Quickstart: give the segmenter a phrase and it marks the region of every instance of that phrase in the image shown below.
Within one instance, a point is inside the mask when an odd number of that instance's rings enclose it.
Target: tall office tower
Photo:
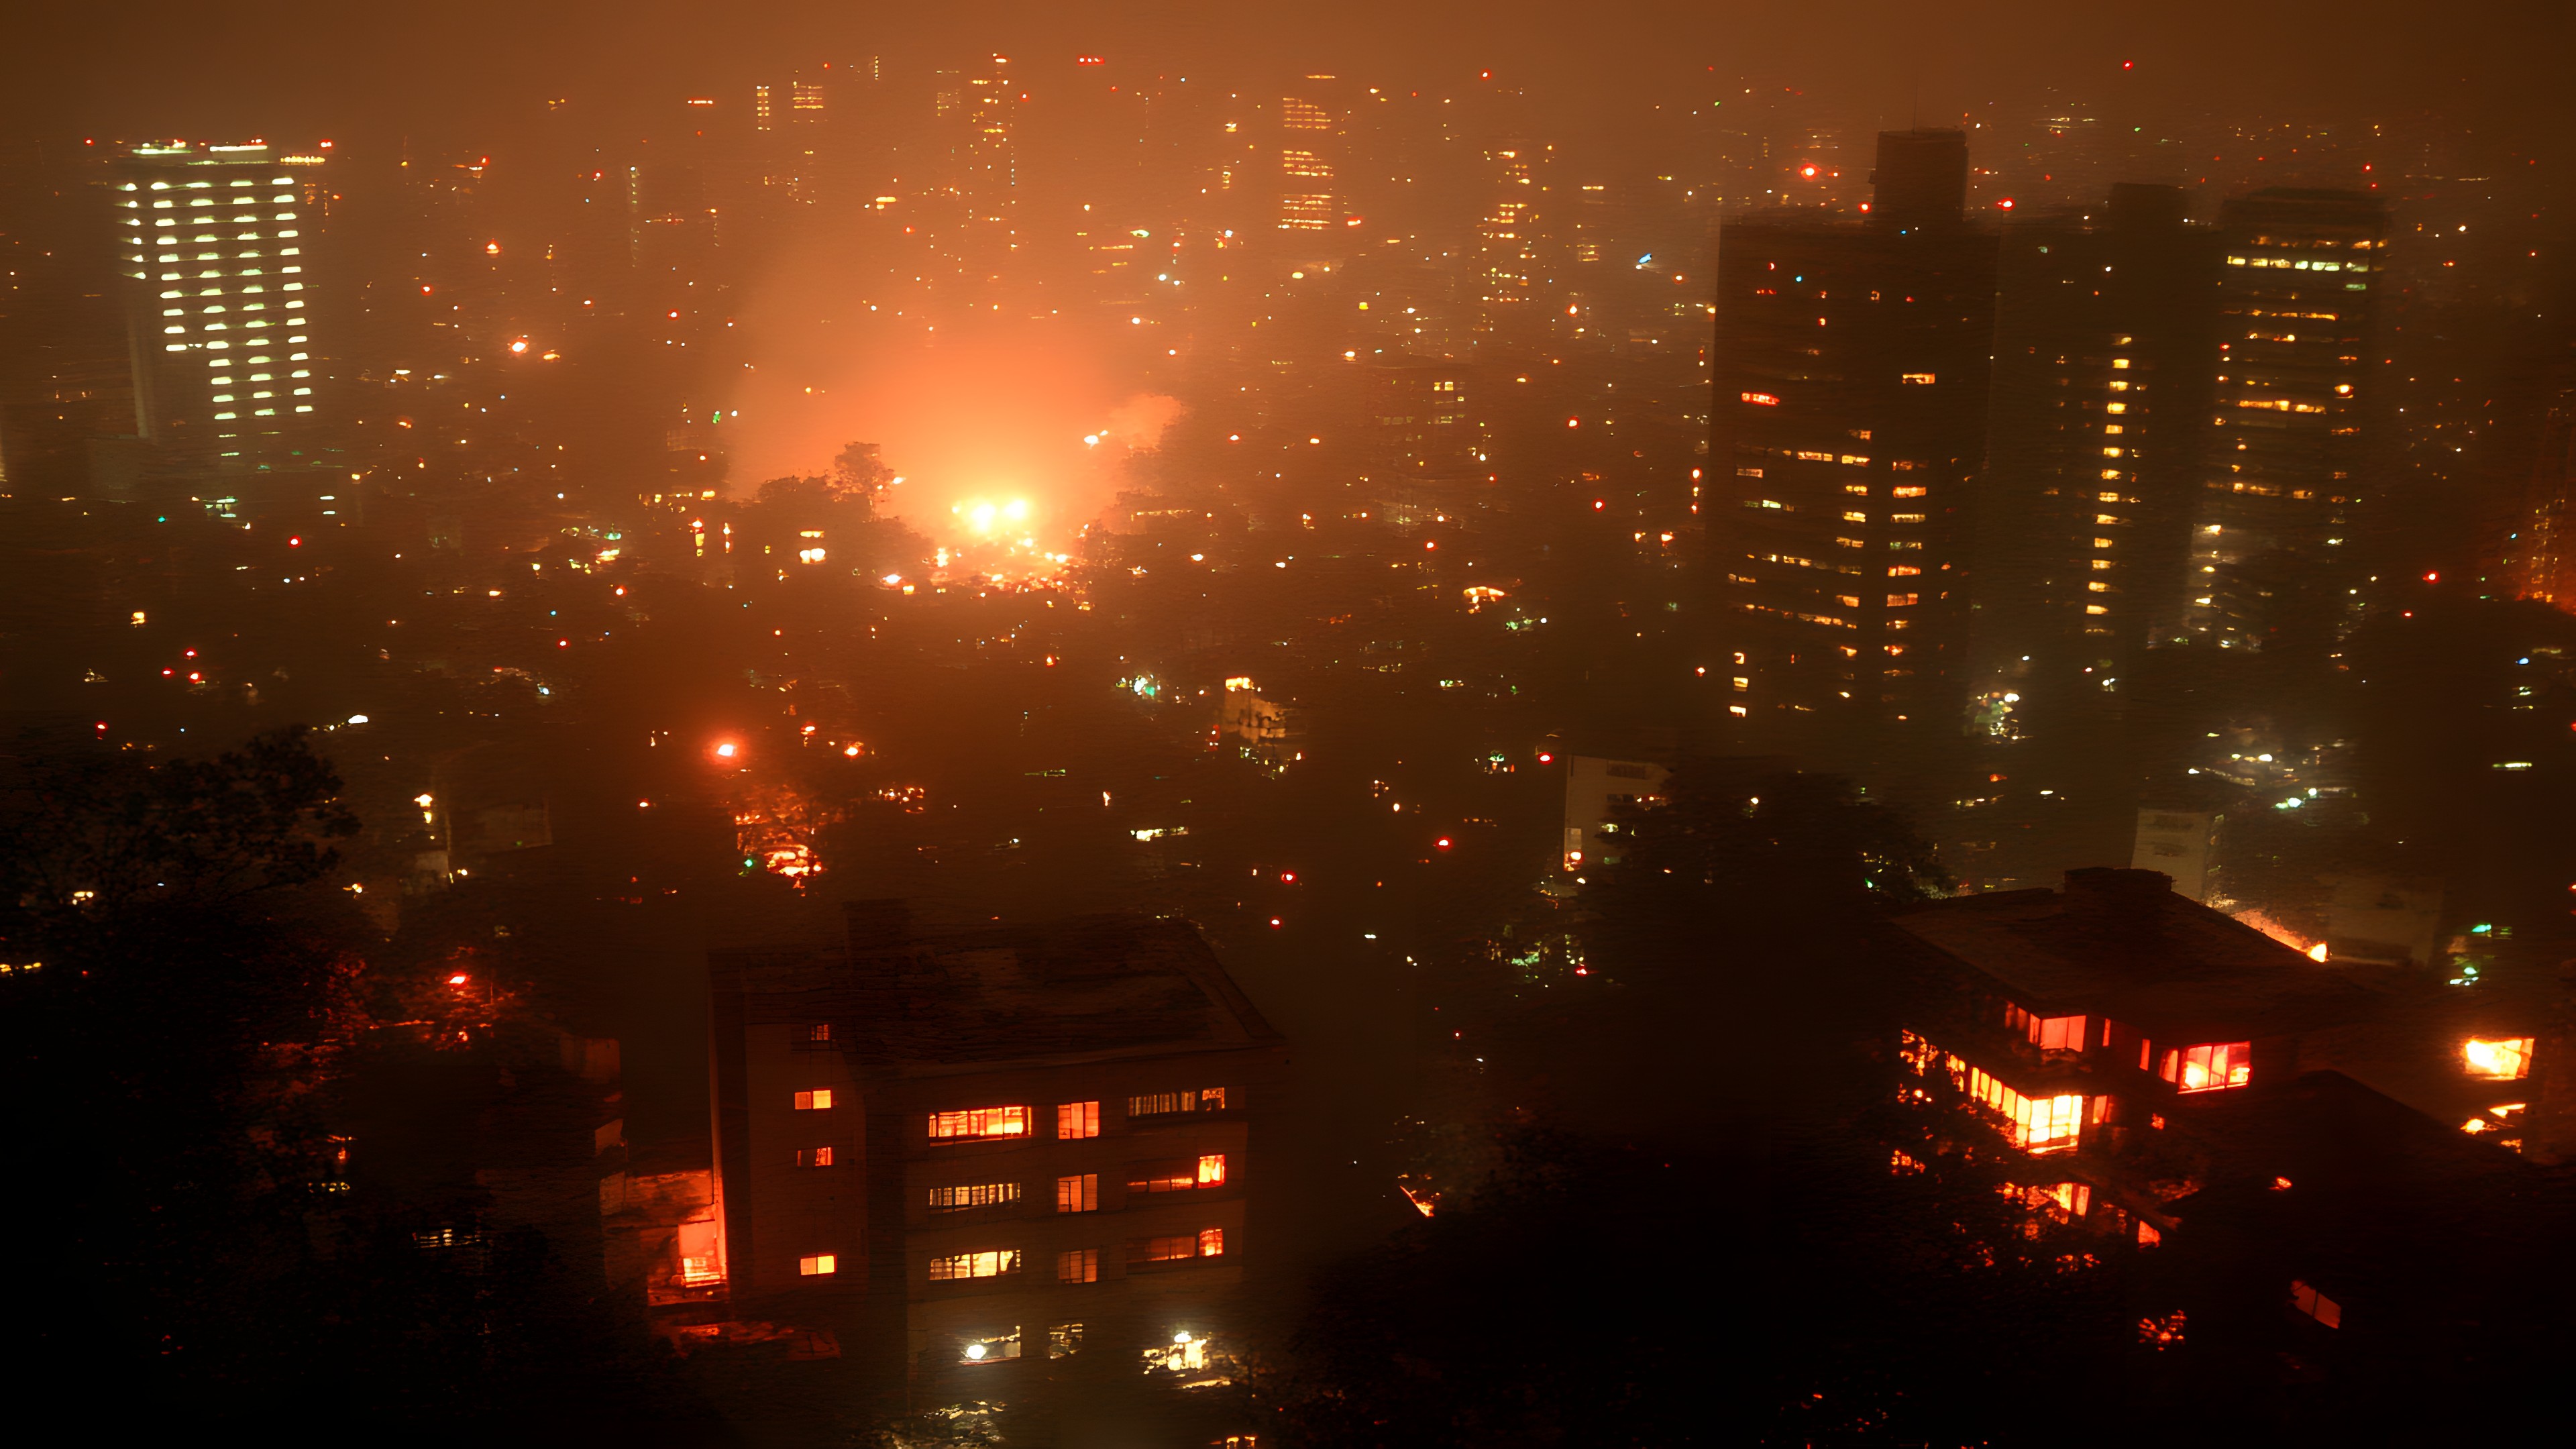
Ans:
[[[2525,499],[2515,518],[2502,555],[2504,581],[2517,598],[2541,600],[2567,612],[2576,612],[2576,379],[2561,375],[2544,389],[2545,403]]]
[[[1341,126],[1332,106],[1324,99],[1290,95],[1281,100],[1280,126],[1282,134],[1280,153],[1281,193],[1278,227],[1285,231],[1322,232],[1334,230],[1339,220],[1340,200],[1336,185],[1336,155]],[[1330,83],[1334,76],[1312,76],[1309,82]]]
[[[2201,489],[2194,511],[2187,609],[2189,631],[2222,646],[2256,644],[2294,621],[2299,598],[2338,588],[2361,456],[2377,270],[2387,219],[2381,203],[2359,192],[2269,189],[2229,201],[2222,212],[2223,260],[2218,283],[2219,336]]]
[[[1914,733],[1952,729],[1962,654],[1968,497],[1984,454],[1997,238],[1963,220],[1968,151],[1961,131],[1913,131],[1880,136],[1873,208],[1864,217],[1807,208],[1767,211],[1724,225],[1719,234],[1708,541],[1727,660],[1732,714],[1752,722],[1759,741],[1795,739],[1832,750],[1876,741],[1881,725],[1908,724]]]
[[[177,143],[125,147],[111,162],[109,187],[123,227],[122,250],[139,417],[147,441],[185,465],[230,473],[315,467],[325,462],[317,425],[317,351],[310,327],[307,267],[310,213],[301,178],[326,160],[319,154],[287,155],[264,143],[221,145]]]
[[[2186,198],[2178,187],[2113,185],[2107,208],[2017,222],[2004,232],[2000,259],[1988,463],[1976,510],[1976,610],[1972,646],[1980,675],[2006,672],[2024,656],[2109,665],[2179,619],[2182,580],[2212,386],[2207,360],[2215,344],[2218,233],[2186,221]]]
[[[1538,243],[1538,206],[1543,187],[1537,174],[1547,158],[1547,148],[1511,143],[1486,147],[1484,155],[1485,208],[1476,225],[1477,260],[1475,282],[1480,307],[1476,330],[1485,334],[1518,332],[1538,325],[1540,266]]]

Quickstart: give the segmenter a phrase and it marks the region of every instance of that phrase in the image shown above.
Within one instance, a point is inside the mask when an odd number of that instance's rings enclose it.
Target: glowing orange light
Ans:
[[[509,346],[509,350],[514,354],[524,354],[529,348],[529,342],[523,338],[512,342]]]
[[[1451,848],[1453,841],[1447,837],[1441,837],[1435,841],[1437,849],[1446,850]]]
[[[1802,168],[1800,174],[1806,178],[1814,178],[1817,174],[1817,168],[1811,164]]]
[[[446,983],[453,986],[460,986],[468,984],[470,978],[464,973],[451,974]]]
[[[732,742],[726,742],[716,745],[714,752],[719,758],[730,759],[734,758],[737,752],[738,746]]]

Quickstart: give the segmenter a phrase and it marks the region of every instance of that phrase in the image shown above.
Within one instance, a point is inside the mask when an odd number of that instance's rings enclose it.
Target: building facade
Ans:
[[[1953,722],[1964,643],[1970,494],[1984,459],[1996,257],[1994,234],[1965,223],[1966,141],[1957,131],[1882,135],[1876,201],[1865,215],[1782,208],[1733,221],[1720,229],[1707,533],[1731,688],[1730,714],[1773,732]]]
[[[194,466],[228,474],[306,469],[330,462],[322,442],[324,354],[315,336],[309,261],[323,154],[289,154],[267,144],[173,143],[125,147],[111,163],[108,187],[119,221],[139,419],[146,442]]]
[[[2388,220],[2380,202],[2358,192],[2270,189],[2227,201],[2221,218],[2223,253],[2217,286],[2219,319],[2209,429],[2202,446],[2201,485],[2194,510],[2186,603],[2189,632],[2222,646],[2256,645],[2283,625],[2283,611],[2298,588],[2332,587],[2342,576],[2353,508],[2361,491],[2378,268]]]
[[[1045,1391],[1052,1361],[1093,1353],[1125,1354],[1196,1379],[1216,1378],[1250,1239],[1244,1210],[1252,1120],[1274,1085],[1283,1045],[1187,924],[1119,916],[937,933],[915,931],[899,902],[853,904],[847,946],[816,951],[721,953],[714,959],[713,1127],[725,1273],[736,1311],[828,1324],[865,1371],[1003,1401]]]

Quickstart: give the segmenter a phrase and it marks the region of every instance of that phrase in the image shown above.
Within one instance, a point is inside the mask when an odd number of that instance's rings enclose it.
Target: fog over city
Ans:
[[[9,1336],[28,1396],[97,1404],[125,1432],[897,1449],[2441,1442],[2552,1419],[2576,1264],[2576,283],[2564,6],[1603,5],[491,5],[33,8],[0,49],[0,1044],[22,1163],[5,1222],[39,1290]]]

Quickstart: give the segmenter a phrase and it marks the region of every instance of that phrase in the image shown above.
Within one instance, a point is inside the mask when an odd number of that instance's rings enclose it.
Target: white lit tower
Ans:
[[[288,154],[262,142],[231,145],[174,143],[126,146],[112,159],[109,186],[121,222],[123,274],[129,281],[129,334],[143,436],[174,462],[231,473],[319,467],[319,352],[313,341],[307,248],[316,215],[322,154]]]

